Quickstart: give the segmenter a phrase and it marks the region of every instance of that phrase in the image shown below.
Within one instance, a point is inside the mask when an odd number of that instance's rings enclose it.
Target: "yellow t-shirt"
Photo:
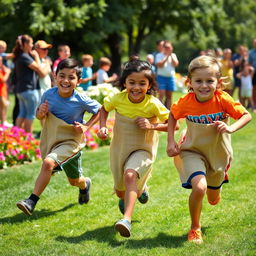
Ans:
[[[133,103],[129,100],[127,91],[125,90],[111,97],[109,96],[105,98],[104,99],[104,107],[107,112],[109,112],[113,110],[115,110],[120,114],[122,115],[130,118],[141,117],[147,118],[156,117],[162,122],[164,122],[168,119],[169,111],[157,98],[152,95],[150,95],[146,94],[144,99],[142,102],[138,103]]]

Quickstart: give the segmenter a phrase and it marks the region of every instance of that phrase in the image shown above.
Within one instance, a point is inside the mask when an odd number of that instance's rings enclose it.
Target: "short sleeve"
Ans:
[[[115,95],[113,96],[108,96],[104,98],[104,103],[103,105],[106,111],[109,112],[115,109]]]
[[[241,103],[235,101],[229,94],[225,93],[222,95],[221,102],[222,106],[227,114],[231,117],[235,119],[236,120],[240,118],[241,118],[241,116],[245,114],[247,111],[241,104]]]
[[[184,97],[183,97],[178,100],[178,101],[173,104],[171,108],[171,112],[176,120],[183,118],[187,117],[186,116],[185,114],[186,112],[185,110],[187,105],[186,101]]]
[[[22,62],[27,66],[29,66],[34,60],[32,57],[27,54],[26,55],[24,54],[22,58]]]
[[[169,114],[169,110],[162,104],[160,100],[154,97],[154,99],[156,108],[155,112],[156,110],[155,116],[159,117],[158,118],[161,122],[165,122],[168,118]]]
[[[101,106],[99,102],[84,95],[82,95],[83,100],[85,105],[85,110],[89,113],[93,114],[97,114]]]

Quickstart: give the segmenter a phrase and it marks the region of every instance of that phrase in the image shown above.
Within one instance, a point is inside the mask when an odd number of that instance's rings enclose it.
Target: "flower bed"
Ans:
[[[32,162],[33,160],[40,159],[39,141],[34,138],[32,134],[26,133],[23,129],[16,127],[8,128],[4,126],[0,126],[0,169],[4,168],[18,164],[22,164],[26,162]]]
[[[5,126],[0,126],[0,169],[12,166],[18,164],[23,164],[26,162],[31,162],[35,160],[41,159],[40,151],[39,147],[40,141],[34,138],[31,133],[26,133],[23,129],[16,127],[9,128]],[[109,145],[111,140],[112,128],[114,123],[114,119],[109,119],[107,122],[107,127],[108,125],[110,135],[108,139],[103,141],[97,137],[97,133],[99,129],[99,125],[97,124],[93,126],[90,130],[85,133],[85,140],[87,149],[96,149],[100,146]]]

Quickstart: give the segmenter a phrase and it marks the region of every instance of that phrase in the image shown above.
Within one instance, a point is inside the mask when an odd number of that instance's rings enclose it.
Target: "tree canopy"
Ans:
[[[118,70],[122,60],[122,56],[128,56],[132,54],[139,54],[146,42],[154,47],[155,43],[151,38],[165,36],[171,40],[166,34],[167,28],[175,32],[177,44],[182,36],[186,35],[187,43],[195,49],[214,48],[218,46],[229,47],[234,50],[238,44],[251,42],[255,30],[256,18],[256,5],[255,0],[246,0],[242,1],[230,0],[124,0],[90,0],[86,1],[80,0],[1,0],[0,5],[0,20],[1,24],[0,38],[6,41],[9,46],[13,46],[17,36],[26,33],[32,35],[35,40],[40,39],[49,40],[56,48],[59,43],[66,43],[70,45],[74,56],[78,56],[82,53],[90,53],[97,57],[104,55],[112,59],[114,69]]]

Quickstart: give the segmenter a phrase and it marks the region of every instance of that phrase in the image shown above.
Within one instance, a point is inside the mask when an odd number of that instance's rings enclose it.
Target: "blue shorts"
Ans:
[[[166,77],[158,75],[157,78],[158,88],[159,90],[172,91],[176,91],[175,78],[173,77]]]
[[[33,120],[35,118],[36,108],[38,107],[40,94],[39,91],[40,90],[29,90],[19,93],[17,93],[17,95],[19,102],[19,113],[18,118]]]

